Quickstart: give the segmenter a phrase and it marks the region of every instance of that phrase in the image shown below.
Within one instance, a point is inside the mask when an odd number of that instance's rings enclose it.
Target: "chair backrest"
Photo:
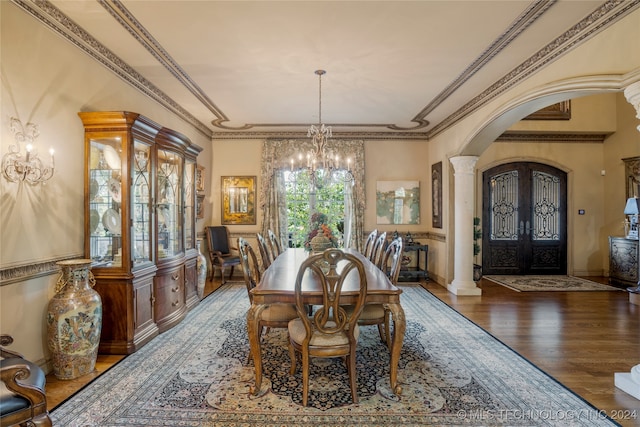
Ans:
[[[246,239],[240,237],[237,241],[238,251],[240,255],[240,263],[242,267],[245,282],[250,301],[252,301],[251,289],[255,288],[260,281],[261,277],[257,259],[255,252]]]
[[[355,255],[344,252],[339,249],[332,248],[318,254],[309,256],[301,265],[296,278],[295,289],[296,308],[299,316],[304,324],[307,332],[303,345],[308,344],[312,334],[312,320],[316,330],[326,334],[346,333],[351,343],[355,341],[354,328],[363,309],[367,291],[367,281],[364,267],[362,261]],[[308,317],[308,309],[302,299],[302,291],[303,283],[307,280],[318,280],[321,286],[323,300],[322,304],[317,306],[315,313],[312,319]],[[341,302],[343,287],[345,280],[359,280],[359,294],[353,310],[347,313],[342,306],[346,303]]]
[[[267,243],[264,237],[260,233],[256,233],[257,241],[258,241],[258,245],[262,260],[263,269],[268,268],[273,260]]]
[[[364,243],[363,250],[363,255],[369,259],[371,259],[371,257],[377,236],[377,229],[374,229],[368,236]]]
[[[282,248],[279,240],[275,233],[271,230],[269,228],[268,233],[268,238],[270,243],[271,249],[272,258],[273,260],[282,253]]]
[[[228,230],[226,226],[207,226],[206,229],[207,240],[209,248],[209,250],[222,252],[222,255],[231,254],[229,243],[229,235]]]
[[[402,262],[403,241],[401,237],[397,237],[396,239],[392,240],[385,250],[381,266],[381,268],[385,273],[390,260],[392,261],[387,275],[393,284],[397,284]]]
[[[379,267],[381,266],[382,258],[384,251],[386,247],[386,232],[381,232],[376,239],[370,260],[372,261],[372,263]]]

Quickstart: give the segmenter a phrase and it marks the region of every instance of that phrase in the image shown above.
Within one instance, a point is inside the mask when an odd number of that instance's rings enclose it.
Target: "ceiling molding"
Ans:
[[[443,132],[482,107],[498,96],[640,6],[640,0],[609,0],[577,24],[521,64],[425,133],[415,131],[430,125],[425,116],[444,101],[543,14],[551,9],[555,1],[535,2],[459,76],[439,94],[411,121],[417,124],[413,127],[402,127],[391,124],[352,124],[343,126],[356,127],[383,127],[391,131],[369,132],[333,132],[336,137],[368,139],[397,139],[428,140]],[[230,131],[216,132],[196,118],[185,108],[157,87],[74,22],[48,1],[11,0],[17,5],[79,48],[135,88],[185,121],[206,137],[216,139],[263,139],[273,137],[299,137],[303,132],[277,131],[249,131],[255,127],[287,128],[292,124],[246,124],[236,128],[223,125],[228,119],[225,115],[165,50],[122,4],[119,0],[99,0],[100,4],[158,61],[214,115],[211,126]]]
[[[577,46],[636,9],[640,6],[640,0],[610,0],[597,9],[584,19],[540,50],[506,75],[445,119],[429,131],[429,138],[432,138],[453,126],[458,122],[479,109],[504,92]]]
[[[272,139],[308,139],[307,133],[298,131],[276,131],[268,132],[248,131],[246,132],[213,132],[212,136],[212,140],[223,140]],[[423,132],[422,133],[400,132],[336,132],[335,129],[332,133],[332,140],[346,139],[381,140],[419,140],[428,141],[428,134]]]
[[[17,5],[54,31],[66,39],[128,83],[191,125],[206,137],[211,137],[211,131],[207,126],[192,115],[183,107],[107,48],[48,1],[11,0]]]
[[[521,131],[506,131],[495,142],[525,143],[536,142],[559,143],[604,143],[605,139],[611,134],[595,133],[541,133]]]

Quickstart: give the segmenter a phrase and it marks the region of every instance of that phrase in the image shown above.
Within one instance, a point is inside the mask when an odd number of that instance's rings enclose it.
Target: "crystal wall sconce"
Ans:
[[[45,182],[53,176],[54,172],[54,150],[50,148],[50,165],[46,166],[40,158],[33,145],[39,134],[37,125],[29,122],[24,126],[18,118],[12,117],[10,120],[10,127],[15,139],[15,144],[9,146],[9,150],[2,158],[2,173],[6,180],[13,182],[25,182],[31,185],[34,185]],[[25,153],[21,153],[21,143],[25,144]]]

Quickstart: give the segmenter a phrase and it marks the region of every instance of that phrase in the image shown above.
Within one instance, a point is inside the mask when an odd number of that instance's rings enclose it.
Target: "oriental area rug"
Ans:
[[[311,359],[309,407],[301,406],[301,369],[291,376],[286,330],[272,330],[263,338],[264,373],[262,389],[257,397],[248,393],[254,379],[253,363],[248,360],[249,349],[245,317],[249,304],[245,285],[226,284],[203,300],[182,322],[123,360],[51,412],[55,426],[330,426],[519,426],[608,426],[616,424],[586,402],[421,287],[402,285],[401,301],[408,321],[399,367],[399,378],[403,391],[399,397],[391,393],[389,387],[389,352],[381,342],[375,326],[362,326],[357,358],[358,405],[351,402],[345,363],[340,359]]]
[[[498,284],[519,292],[540,291],[620,291],[621,289],[574,276],[558,275],[491,275],[482,277]]]

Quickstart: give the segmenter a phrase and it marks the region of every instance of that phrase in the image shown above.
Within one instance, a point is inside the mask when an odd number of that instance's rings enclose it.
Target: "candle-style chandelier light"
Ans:
[[[22,122],[18,118],[12,117],[10,120],[10,128],[14,135],[16,143],[9,146],[9,151],[2,156],[2,172],[5,178],[11,182],[25,182],[32,185],[43,183],[50,179],[54,173],[54,153],[53,149],[49,149],[50,161],[49,165],[45,165],[38,155],[33,145],[39,134],[38,128],[36,124],[30,122],[23,126]],[[25,143],[25,154],[21,152],[20,143]]]
[[[322,76],[327,72],[324,70],[316,70],[315,73],[319,79],[319,101],[318,126],[311,124],[306,135],[312,139],[312,143],[313,149],[308,151],[306,154],[302,153],[298,154],[297,162],[293,157],[290,161],[290,167],[291,171],[306,170],[310,177],[313,184],[318,188],[320,188],[332,180],[340,179],[346,182],[353,182],[353,176],[351,173],[351,159],[347,158],[346,160],[341,159],[338,154],[328,148],[328,142],[332,135],[332,130],[331,126],[326,126],[322,121]],[[343,172],[338,175],[338,171]]]

